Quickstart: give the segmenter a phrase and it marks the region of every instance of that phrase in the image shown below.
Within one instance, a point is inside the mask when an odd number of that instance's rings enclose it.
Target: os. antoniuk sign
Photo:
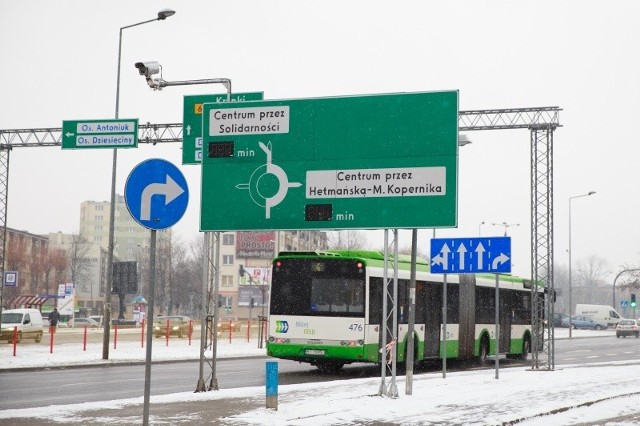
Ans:
[[[72,121],[63,121],[62,138],[62,149],[68,149],[97,148],[133,148],[137,147],[138,141],[138,119],[126,119],[122,120],[94,120]]]
[[[238,104],[206,104],[203,116],[203,163],[201,229],[208,231],[274,229],[340,229],[455,226],[457,221],[457,146],[458,92],[438,92],[351,97],[249,102]]]

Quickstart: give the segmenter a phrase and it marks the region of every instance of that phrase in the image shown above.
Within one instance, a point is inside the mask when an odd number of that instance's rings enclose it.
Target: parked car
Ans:
[[[571,318],[571,324],[572,328],[577,329],[583,329],[604,330],[608,328],[607,322],[598,320],[585,316],[575,316]],[[568,327],[569,325],[569,317],[562,320],[563,326]]]
[[[637,320],[633,319],[621,319],[618,323],[616,327],[616,337],[619,338],[620,336],[624,337],[633,335],[637,338],[640,337],[640,329]]]
[[[21,308],[1,311],[3,312],[0,321],[0,339],[5,340],[10,344],[13,340],[13,336],[14,330],[17,330],[17,342],[21,342],[22,339],[33,338],[37,344],[42,340],[43,332],[43,323],[42,316],[39,310],[35,309],[28,309]]]
[[[90,315],[89,318],[95,321],[100,325],[102,326],[103,324],[103,316],[101,315]]]
[[[188,336],[190,329],[190,317],[176,315],[174,316],[157,316],[153,324],[154,336],[158,338],[166,336],[167,332],[167,323],[168,321],[170,335],[174,335],[180,338],[184,336]]]
[[[236,332],[240,332],[240,323],[237,318],[238,317],[232,316],[225,316],[220,318],[220,320],[217,325],[218,329],[218,333],[227,332],[231,329],[231,331]]]
[[[100,324],[96,321],[90,318],[75,318],[73,321],[73,327],[76,328],[82,328],[86,326],[87,326],[92,329],[96,329],[100,327]]]
[[[553,322],[554,327],[568,327],[568,319],[569,315],[568,314],[560,313],[554,313],[553,316],[554,319]],[[562,324],[566,317],[567,321],[566,324]]]

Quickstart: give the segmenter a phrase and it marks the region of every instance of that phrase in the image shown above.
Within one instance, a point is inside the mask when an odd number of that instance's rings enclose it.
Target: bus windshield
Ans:
[[[363,264],[352,259],[347,260],[335,259],[285,259],[278,260],[279,266],[275,266],[272,279],[271,314],[284,315],[331,316],[364,317],[365,295],[365,276]]]

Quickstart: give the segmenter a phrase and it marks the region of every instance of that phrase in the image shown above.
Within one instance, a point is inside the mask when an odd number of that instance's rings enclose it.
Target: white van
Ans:
[[[608,305],[579,304],[576,304],[575,316],[586,316],[596,320],[605,321],[609,327],[615,327],[618,322],[625,318],[617,312],[614,308]]]
[[[42,316],[39,310],[35,309],[26,309],[22,308],[18,309],[3,310],[1,320],[0,340],[5,340],[12,344],[13,340],[14,327],[18,330],[17,342],[19,342],[24,338],[33,338],[37,344],[42,340],[43,332],[43,323]]]

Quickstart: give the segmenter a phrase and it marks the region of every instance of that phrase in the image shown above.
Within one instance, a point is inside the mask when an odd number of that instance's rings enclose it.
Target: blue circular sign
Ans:
[[[132,170],[127,179],[125,187],[125,199],[127,207],[132,217],[141,225],[149,229],[158,230],[169,228],[179,221],[186,211],[189,195],[187,182],[181,171],[174,164],[162,159],[149,159],[140,163]]]

